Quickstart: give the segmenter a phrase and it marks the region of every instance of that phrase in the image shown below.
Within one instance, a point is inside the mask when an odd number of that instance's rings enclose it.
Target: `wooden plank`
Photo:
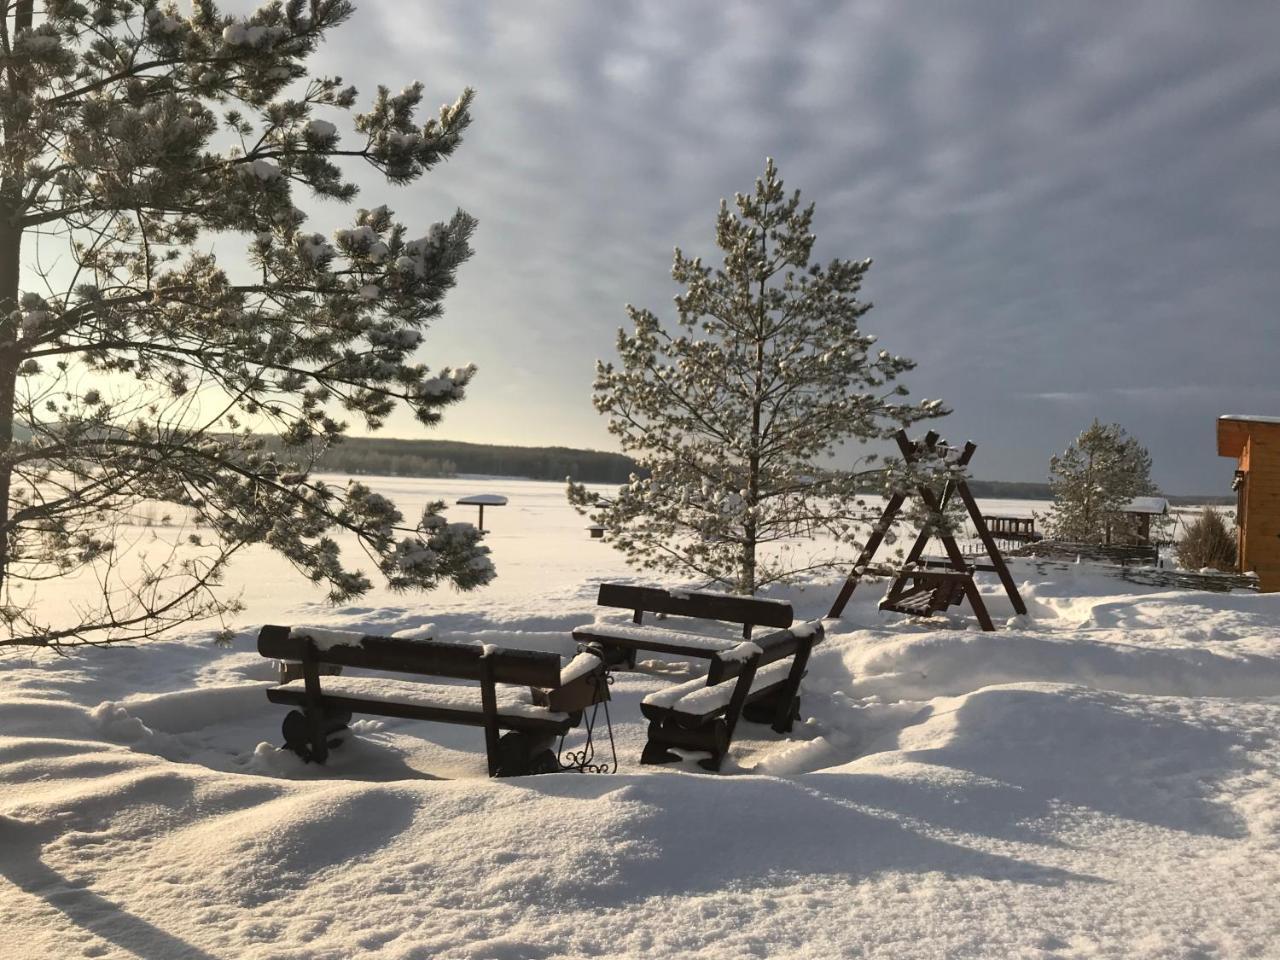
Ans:
[[[739,676],[732,696],[724,714],[724,721],[726,729],[726,749],[713,756],[714,769],[718,769],[732,737],[744,706],[751,691],[751,686],[758,668],[760,657],[757,655],[749,659]]]
[[[871,561],[892,524],[907,496],[902,493],[895,493],[891,497],[880,519],[874,527],[850,573],[843,584],[828,613],[828,618],[840,618],[861,577],[862,573]]]
[[[434,707],[323,694],[322,703],[327,707],[347,709],[354,713],[395,718],[439,722],[456,725],[484,727],[485,719],[481,707],[471,710]],[[498,712],[497,721],[500,729],[539,733],[563,733],[575,726],[577,722],[573,716],[563,720],[544,719]],[[301,706],[305,704],[305,695],[302,691],[270,688],[266,692],[269,701],[275,704]]]
[[[658,707],[641,702],[641,711],[644,716],[652,721],[660,722],[667,721],[695,728],[700,725],[705,724],[719,713],[724,707],[715,707],[702,714],[697,714],[676,708]],[[776,695],[788,682],[789,676],[778,681],[751,689],[745,696],[743,706]]]
[[[982,598],[975,584],[970,580],[965,589],[971,606],[981,626],[984,631],[993,632],[995,628]]]
[[[801,644],[794,655],[792,668],[778,693],[778,707],[771,726],[774,731],[780,733],[789,733],[792,727],[792,705],[799,694],[800,685],[806,671],[813,644],[817,637]]]
[[[673,594],[663,589],[612,583],[602,583],[599,589],[597,601],[598,605],[673,615],[743,624],[777,627],[789,627],[795,618],[791,604],[740,596],[713,593],[695,592]]]
[[[969,512],[979,536],[1017,614],[1026,614],[1027,609],[1001,553],[983,519],[980,511],[965,481],[961,480],[958,484],[958,491]]]
[[[369,635],[362,637],[359,645],[334,645],[313,654],[318,661],[342,665],[470,680],[479,680],[483,649],[480,645],[430,640],[412,640]],[[552,688],[559,684],[560,657],[555,653],[499,648],[491,657],[496,682]],[[309,641],[305,633],[291,634],[291,627],[265,624],[258,635],[258,649],[261,656],[287,660],[302,660]]]
[[[593,627],[579,627],[572,632],[573,640],[580,642],[595,642],[607,647],[615,647],[628,650],[644,651],[673,654],[699,659],[711,659],[719,652],[737,645],[740,641],[728,637],[724,638],[724,646],[718,649],[710,646],[681,645],[677,640],[661,639],[673,634],[657,635],[652,639],[642,639],[612,635],[608,631],[607,625],[602,625],[598,630]]]
[[[496,700],[494,658],[491,654],[481,658],[481,696],[489,777],[497,776],[500,757],[499,742],[500,736]]]
[[[303,658],[304,696],[304,712],[307,722],[310,747],[310,758],[318,763],[324,763],[328,754],[328,740],[324,722],[324,714],[317,662],[313,645],[308,642]]]
[[[798,636],[790,630],[780,631],[752,641],[762,650],[757,667],[763,667],[793,655],[799,650],[805,647],[811,647],[822,640],[824,636],[824,630],[820,622],[809,625],[813,631],[804,636]],[[733,678],[740,674],[746,661],[742,659],[726,659],[724,655],[732,651],[716,654],[712,659],[708,673],[707,685],[712,686]]]

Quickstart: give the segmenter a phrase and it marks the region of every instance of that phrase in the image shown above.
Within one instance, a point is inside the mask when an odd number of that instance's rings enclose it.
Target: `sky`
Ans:
[[[771,155],[787,184],[816,204],[817,257],[873,258],[863,293],[875,306],[862,323],[886,348],[919,361],[905,381],[914,397],[941,398],[955,411],[939,427],[953,441],[976,441],[975,477],[1043,481],[1051,458],[1096,417],[1123,425],[1152,451],[1157,482],[1169,493],[1227,493],[1233,463],[1215,456],[1215,419],[1222,414],[1280,414],[1280,263],[1280,9],[1271,3],[1150,2],[1057,4],[878,2],[418,3],[360,0],[355,18],[331,35],[314,64],[358,86],[364,104],[376,85],[424,81],[429,105],[452,100],[466,84],[478,89],[474,125],[454,158],[409,188],[393,188],[362,175],[361,206],[386,202],[414,229],[462,207],[480,219],[475,252],[420,353],[424,363],[479,365],[467,399],[430,432],[401,415],[383,433],[482,442],[615,448],[590,398],[595,359],[610,359],[627,302],[672,318],[671,249],[714,255],[714,217],[720,198],[749,189]]]

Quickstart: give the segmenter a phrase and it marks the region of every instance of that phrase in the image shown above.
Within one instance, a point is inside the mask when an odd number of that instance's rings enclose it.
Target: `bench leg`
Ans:
[[[780,689],[768,697],[760,699],[746,705],[742,713],[742,718],[753,723],[769,724],[777,733],[789,733],[800,716],[800,697],[796,695],[788,697],[784,690]]]
[[[518,731],[508,731],[499,738],[497,750],[498,755],[493,776],[497,777],[533,775],[560,771],[560,766],[553,749],[554,738],[550,736],[538,736]]]
[[[672,752],[662,743],[653,739],[651,733],[651,738],[643,748],[640,761],[642,765],[655,765],[676,762],[680,759],[679,755]]]
[[[637,649],[615,645],[602,644],[605,665],[610,669],[635,670],[637,657]]]
[[[675,748],[711,753],[710,766],[703,762],[703,766],[709,769],[718,769],[729,746],[730,732],[725,719],[716,717],[697,727],[687,728],[668,721],[650,721],[648,739],[641,756],[641,764],[658,764],[678,761],[680,757],[671,750]]]
[[[335,734],[346,728],[351,721],[351,711],[329,707],[322,707],[318,709],[292,710],[287,714],[282,725],[282,733],[286,747],[306,761],[325,762],[330,747],[338,743],[329,739]]]

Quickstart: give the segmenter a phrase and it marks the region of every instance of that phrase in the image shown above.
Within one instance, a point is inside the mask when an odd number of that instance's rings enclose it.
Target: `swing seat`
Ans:
[[[929,616],[936,612],[943,612],[952,606],[959,605],[966,596],[966,585],[973,586],[972,574],[951,571],[905,570],[900,572],[889,592],[878,608],[915,616]]]

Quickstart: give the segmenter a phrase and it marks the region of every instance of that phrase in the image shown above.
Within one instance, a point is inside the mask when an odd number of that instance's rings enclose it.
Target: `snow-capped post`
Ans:
[[[870,260],[811,263],[813,204],[802,208],[798,191],[788,196],[771,159],[751,193],[736,195],[733,208],[722,200],[716,226],[724,266],[716,269],[676,249],[672,275],[685,289],[675,298],[677,327],[670,333],[650,310],[627,307],[635,331],[618,333],[619,364],[598,362],[594,404],[609,420],[609,429],[648,474],[634,477],[603,507],[582,485],[569,482],[568,497],[578,510],[609,530],[611,542],[636,564],[720,582],[743,594],[837,562],[836,555],[798,557],[784,545],[769,551],[760,548],[800,535],[827,533],[841,543],[856,544],[863,511],[859,493],[889,478],[872,451],[847,469],[827,469],[818,463],[847,441],[886,440],[907,424],[948,413],[939,400],[908,402],[897,380],[914,362],[874,346],[877,338],[860,330],[859,320],[871,307],[857,297]],[[893,482],[903,482],[902,471],[893,471]]]
[[[167,627],[235,609],[215,589],[231,556],[248,544],[266,543],[338,602],[364,593],[371,581],[345,559],[332,533],[348,533],[393,588],[476,587],[495,575],[475,527],[445,522],[442,503],[430,503],[417,521],[406,521],[394,504],[357,483],[338,490],[310,476],[317,455],[344,436],[347,415],[374,431],[400,406],[429,426],[462,397],[475,369],[469,366],[429,369],[414,357],[470,249],[474,220],[461,210],[417,236],[384,205],[359,210],[331,237],[307,228],[303,196],[348,201],[358,192],[338,163],[370,165],[394,185],[408,184],[454,153],[471,119],[471,89],[421,121],[422,85],[378,90],[368,110],[345,122],[358,96],[337,77],[310,76],[305,63],[322,38],[353,14],[347,0],[272,1],[246,17],[225,15],[212,3],[47,1],[37,22],[30,1],[8,7],[0,44],[5,80],[0,93],[0,457],[0,645],[55,645],[143,638]],[[39,583],[90,565],[103,583],[98,609],[31,604]],[[175,517],[170,545],[130,555],[123,518],[143,502],[159,503]]]
[[[1103,424],[1095,419],[1062,454],[1052,456],[1050,463],[1050,486],[1055,500],[1046,524],[1052,538],[1074,542],[1101,544],[1110,542],[1113,529],[1124,522],[1119,518],[1124,507],[1132,498],[1157,495],[1159,490],[1151,478],[1152,460],[1148,451],[1119,424]],[[1157,518],[1155,524],[1158,534],[1167,522]]]

